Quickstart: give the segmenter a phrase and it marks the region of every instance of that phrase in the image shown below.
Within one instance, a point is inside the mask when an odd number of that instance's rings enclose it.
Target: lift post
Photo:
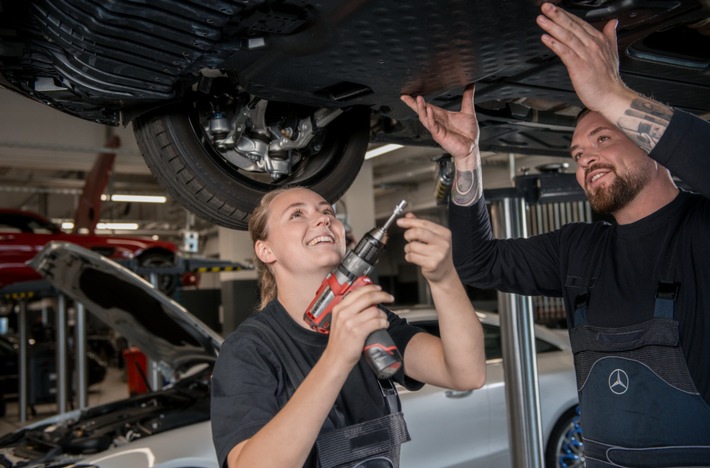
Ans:
[[[502,348],[507,410],[512,466],[523,468],[543,468],[543,446],[540,411],[538,371],[536,357],[533,311],[531,297],[499,292],[498,297],[502,339]],[[486,198],[491,201],[491,219],[494,236],[499,239],[527,237],[525,200],[517,191],[502,190],[487,192]]]

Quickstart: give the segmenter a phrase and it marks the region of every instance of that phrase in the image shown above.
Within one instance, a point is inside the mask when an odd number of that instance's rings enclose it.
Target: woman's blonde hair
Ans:
[[[299,187],[289,187],[276,189],[265,194],[261,199],[259,204],[252,213],[248,223],[248,230],[251,236],[253,247],[255,247],[256,242],[260,240],[265,241],[268,237],[268,221],[271,213],[270,209],[270,205],[276,196],[280,194]],[[274,275],[268,266],[260,260],[256,254],[254,256],[254,264],[256,269],[260,293],[260,302],[257,308],[260,312],[270,302],[277,297],[277,287]]]

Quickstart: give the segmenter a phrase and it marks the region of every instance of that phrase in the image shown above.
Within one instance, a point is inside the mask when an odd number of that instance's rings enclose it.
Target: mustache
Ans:
[[[604,163],[597,163],[588,167],[585,171],[584,175],[586,180],[588,174],[596,170],[603,169],[607,169],[615,173],[615,168],[613,165]]]

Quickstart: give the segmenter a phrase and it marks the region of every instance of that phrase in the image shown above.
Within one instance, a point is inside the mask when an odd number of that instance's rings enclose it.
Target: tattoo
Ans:
[[[629,109],[627,109],[623,117],[619,118],[617,124],[622,131],[645,152],[650,153],[666,130],[673,113],[672,109],[644,98],[638,98],[633,100]]]
[[[455,205],[462,206],[470,206],[478,201],[482,196],[482,175],[479,164],[473,171],[457,171],[455,176],[454,185],[452,192],[452,200]]]

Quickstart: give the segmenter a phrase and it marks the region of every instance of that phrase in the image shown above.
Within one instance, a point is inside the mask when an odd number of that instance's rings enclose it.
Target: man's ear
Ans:
[[[262,240],[257,240],[255,244],[255,252],[257,256],[263,263],[268,264],[273,263],[275,260],[273,253],[269,247],[267,243]]]

